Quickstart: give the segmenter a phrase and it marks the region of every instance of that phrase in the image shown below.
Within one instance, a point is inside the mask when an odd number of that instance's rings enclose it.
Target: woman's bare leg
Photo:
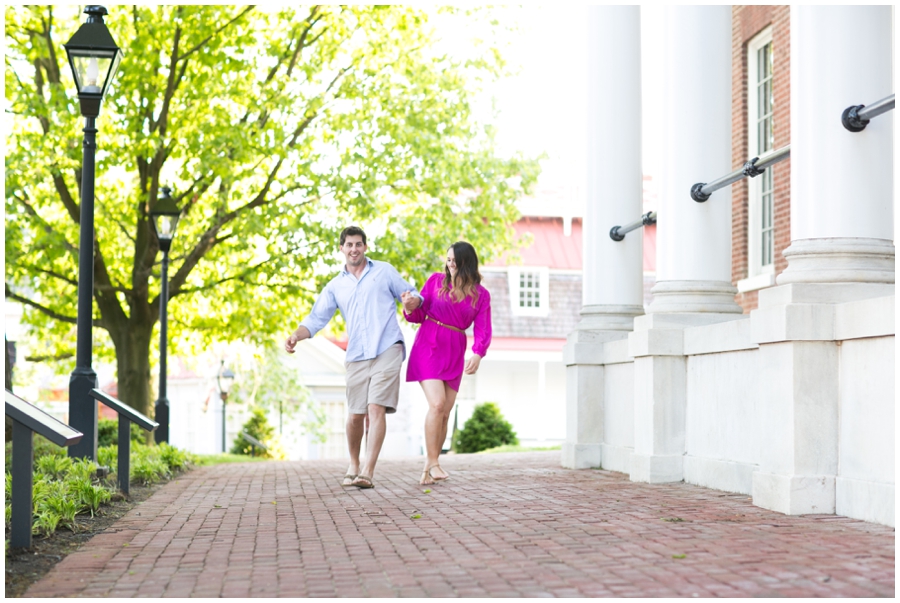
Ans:
[[[438,380],[424,380],[420,382],[428,404],[428,410],[425,421],[425,437],[426,459],[423,471],[427,472],[432,466],[437,465],[443,441],[442,436],[446,433],[445,404],[446,390],[444,381]],[[423,483],[431,483],[431,481],[422,479]]]
[[[449,420],[458,392],[450,387],[446,382],[442,382],[444,387],[444,396],[443,413],[441,427],[441,432],[439,436],[438,453],[440,453],[440,448],[446,440],[448,430]],[[433,469],[433,476],[439,479],[448,477],[448,473],[441,468]],[[437,463],[436,459],[433,464]]]

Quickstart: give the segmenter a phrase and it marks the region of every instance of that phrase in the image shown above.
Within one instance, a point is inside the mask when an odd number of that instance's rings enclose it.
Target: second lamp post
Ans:
[[[160,249],[163,254],[161,272],[161,290],[159,298],[160,318],[159,396],[155,406],[155,419],[159,426],[155,432],[155,442],[160,443],[169,441],[169,406],[166,389],[167,369],[167,313],[168,291],[168,255],[181,212],[171,194],[171,189],[167,187],[161,187],[162,195],[156,202],[150,213],[154,223]]]
[[[226,368],[224,358],[221,363],[219,372],[217,376],[217,382],[220,393],[220,397],[222,402],[222,453],[227,452],[226,427],[226,407],[228,395],[235,378],[235,373],[228,368]]]

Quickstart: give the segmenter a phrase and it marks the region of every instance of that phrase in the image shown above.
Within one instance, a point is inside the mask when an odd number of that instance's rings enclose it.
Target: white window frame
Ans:
[[[549,313],[549,267],[521,266],[523,267],[508,267],[508,277],[511,311],[514,316],[531,316],[546,317]],[[520,276],[524,273],[536,273],[538,277],[538,307],[520,307]]]
[[[762,260],[762,192],[763,180],[766,176],[761,175],[754,178],[748,178],[748,278],[737,283],[739,291],[751,291],[775,285],[774,243],[773,239],[773,256],[770,263],[763,265]],[[750,41],[747,46],[748,86],[748,105],[747,122],[748,144],[748,158],[760,156],[758,128],[758,71],[759,65],[758,52],[767,44],[772,44],[772,28],[768,27]],[[773,178],[775,166],[771,166],[765,171],[769,173],[769,178]],[[774,240],[774,216],[772,216],[772,236]],[[771,209],[774,215],[774,198]]]

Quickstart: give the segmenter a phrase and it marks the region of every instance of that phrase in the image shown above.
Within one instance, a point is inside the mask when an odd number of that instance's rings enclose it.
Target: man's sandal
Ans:
[[[372,478],[359,474],[351,483],[351,485],[356,487],[362,489],[374,488],[374,484]]]
[[[349,487],[353,485],[352,482],[357,478],[356,474],[348,474],[343,477],[341,485],[343,487]]]
[[[432,474],[432,469],[436,468],[440,469],[446,473],[439,465],[440,464],[435,464],[427,469],[428,474],[433,480],[437,481],[441,481],[445,480],[449,478],[449,474],[442,476],[436,476]]]

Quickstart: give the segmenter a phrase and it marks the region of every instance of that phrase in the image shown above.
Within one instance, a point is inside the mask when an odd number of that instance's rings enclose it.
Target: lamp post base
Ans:
[[[154,420],[160,425],[154,432],[155,442],[158,444],[163,442],[168,443],[169,439],[169,401],[165,398],[161,398],[156,402],[155,409],[155,416]]]
[[[97,376],[91,367],[77,367],[70,376],[69,393],[69,425],[84,434],[82,438],[78,443],[68,447],[68,455],[73,458],[87,458],[95,461],[97,457],[97,448],[98,442],[97,435],[98,403],[90,394],[91,390],[97,387]]]

